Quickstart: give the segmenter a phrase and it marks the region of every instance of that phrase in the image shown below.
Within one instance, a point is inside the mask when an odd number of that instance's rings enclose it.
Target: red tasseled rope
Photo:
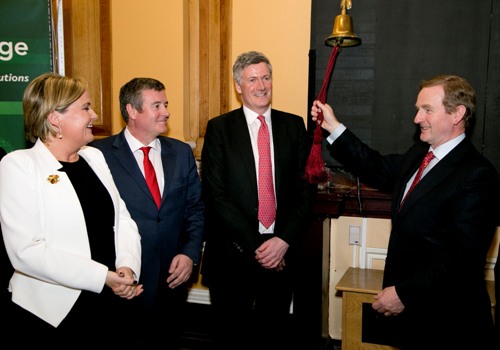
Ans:
[[[329,180],[329,175],[325,168],[322,153],[322,130],[321,125],[323,121],[323,115],[321,110],[317,117],[317,123],[314,132],[313,142],[309,157],[306,164],[305,175],[306,180],[310,183],[321,183]],[[329,61],[322,86],[317,98],[320,102],[325,103],[330,80],[340,48],[340,45],[334,45]]]

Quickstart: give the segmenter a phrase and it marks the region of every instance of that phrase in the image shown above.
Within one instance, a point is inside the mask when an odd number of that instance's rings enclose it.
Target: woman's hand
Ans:
[[[143,290],[143,284],[139,285],[134,277],[132,270],[128,268],[121,268],[116,272],[112,271],[108,271],[106,281],[106,285],[112,289],[115,294],[123,298],[131,299],[142,294]]]

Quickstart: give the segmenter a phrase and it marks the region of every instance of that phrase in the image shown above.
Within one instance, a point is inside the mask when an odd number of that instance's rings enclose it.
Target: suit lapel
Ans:
[[[143,175],[131,150],[127,143],[124,134],[124,130],[119,134],[118,134],[113,143],[113,152],[116,158],[121,165],[124,171],[130,174],[130,175],[141,189],[152,199],[152,196]]]
[[[282,148],[286,143],[286,139],[287,125],[282,123],[283,119],[279,111],[272,110],[271,114],[272,126],[273,139],[274,159],[274,171],[275,187],[275,192],[279,194],[280,180],[287,174],[282,174],[282,165],[284,161],[283,158],[286,153]]]
[[[399,210],[400,204],[403,198],[407,183],[408,183],[412,176],[417,170],[424,157],[428,150],[429,146],[426,144],[422,147],[413,152],[414,154],[408,156],[409,160],[404,164],[402,166],[403,172],[402,170],[401,184],[399,187],[397,201],[393,207],[397,213]]]
[[[177,158],[177,153],[173,149],[170,143],[166,138],[160,138],[161,148],[161,152],[162,164],[164,176],[164,187],[162,197],[162,203],[168,196],[169,191],[175,171],[176,160]]]
[[[470,142],[466,139],[459,144],[441,160],[424,176],[405,201],[405,205],[401,208],[401,212],[407,211],[412,205],[420,199],[427,193],[434,188],[438,187],[449,175],[453,173],[457,162],[463,161],[466,154],[470,148]],[[417,163],[421,161],[420,157]]]
[[[255,162],[248,126],[243,111],[242,107],[236,111],[233,115],[230,128],[232,141],[235,145],[235,149],[239,149],[242,165],[244,167],[253,190],[256,194],[258,190],[257,185],[257,179],[256,172],[257,166]]]

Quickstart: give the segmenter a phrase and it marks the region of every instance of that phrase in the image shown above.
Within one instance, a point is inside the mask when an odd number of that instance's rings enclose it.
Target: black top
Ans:
[[[81,156],[78,161],[70,163],[66,162],[60,162],[63,166],[60,170],[66,172],[78,196],[84,214],[90,247],[92,260],[97,261],[107,266],[109,270],[115,271],[115,256],[116,258],[114,239],[114,207],[109,193],[95,173]],[[94,327],[101,329],[109,328],[119,317],[117,311],[124,300],[114,294],[110,287],[104,286],[102,292],[98,294],[83,290],[79,298],[70,313],[63,321],[59,327],[61,330],[65,328],[74,329],[80,325],[92,323]]]
[[[63,166],[60,170],[66,172],[78,196],[84,214],[90,245],[92,259],[107,265],[110,270],[116,270],[115,264],[114,227],[114,207],[110,196],[107,190],[100,180],[84,159],[81,156],[78,161],[72,163],[64,162],[60,162]]]

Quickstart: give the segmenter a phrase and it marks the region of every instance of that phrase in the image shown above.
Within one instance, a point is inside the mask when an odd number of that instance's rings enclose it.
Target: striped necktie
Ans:
[[[412,190],[414,189],[421,179],[424,170],[428,165],[434,157],[434,155],[432,151],[431,151],[426,154],[420,165],[416,175],[410,187],[400,205],[400,207],[402,207],[406,199]]]

